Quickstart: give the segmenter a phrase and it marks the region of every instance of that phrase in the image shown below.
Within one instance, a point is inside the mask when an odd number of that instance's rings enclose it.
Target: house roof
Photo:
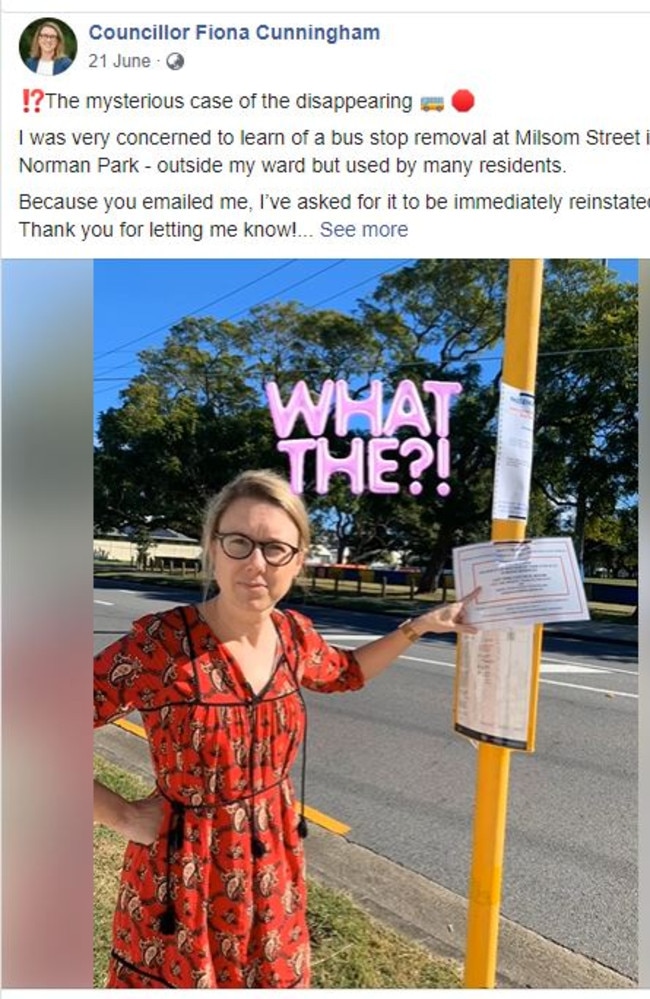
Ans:
[[[199,540],[172,529],[164,528],[158,528],[150,532],[150,538],[155,541],[173,541],[186,543],[199,544]],[[133,528],[127,526],[121,530],[113,529],[106,531],[96,533],[95,537],[118,538],[131,539],[136,532]]]
[[[159,540],[169,540],[182,542],[199,543],[197,539],[171,529],[163,528],[159,528],[149,533],[151,538]]]

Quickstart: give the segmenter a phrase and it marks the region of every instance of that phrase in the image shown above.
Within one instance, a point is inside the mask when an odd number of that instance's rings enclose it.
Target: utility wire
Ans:
[[[162,325],[157,328],[132,339],[124,342],[96,356],[94,361],[98,361],[123,349],[150,337],[173,326],[180,319],[197,314],[217,303],[223,301],[235,294],[248,288],[297,262],[298,257],[281,264],[250,281],[245,283],[223,295],[216,298]]]
[[[255,303],[235,312],[220,321],[228,321],[233,319],[240,315],[251,311],[251,309],[274,300],[280,295],[285,293],[304,283],[308,282],[323,273],[345,262],[345,260],[340,260],[332,264],[291,285],[279,290],[272,295]],[[327,297],[305,307],[307,310],[316,308],[325,303],[336,299],[347,293],[372,281],[394,272],[397,269],[393,267],[375,273],[354,284],[347,287]],[[112,378],[105,377],[111,373],[109,372],[131,367],[135,362],[135,357],[123,364],[110,367],[106,369],[94,378],[94,382],[105,381],[127,381],[130,379],[119,376]],[[142,336],[131,342],[136,342],[147,336],[154,335],[162,329],[167,329],[170,327],[159,327],[158,329]],[[256,282],[250,282],[222,297],[224,298],[228,297],[232,294],[249,286]],[[193,315],[222,299],[217,299],[212,302],[187,315]],[[127,345],[123,344],[114,350],[97,356],[96,361]],[[407,259],[399,264],[399,269],[415,261]],[[102,394],[102,392],[97,392],[96,395]]]
[[[542,351],[538,353],[538,359],[543,358],[557,356],[573,356],[581,354],[613,352],[630,349],[626,346],[610,346],[599,348],[589,348],[571,349],[559,351]],[[503,362],[503,354],[463,359],[473,363],[490,363],[498,361]],[[429,365],[433,362],[429,359],[420,359],[422,360],[402,362],[402,367],[412,367]],[[101,376],[94,379],[96,381],[116,381],[120,382],[125,380],[120,376],[117,376],[108,378]]]
[[[340,259],[301,279],[281,289],[251,306],[247,306],[223,318],[222,322],[228,321],[248,312],[257,306],[273,301],[278,296],[286,293],[306,283],[346,262],[344,259]],[[195,315],[212,305],[240,291],[275,272],[271,271],[261,277],[239,287],[223,296],[185,315],[187,316]],[[105,369],[102,375],[126,367],[130,367],[134,362],[134,358],[124,364]],[[153,335],[163,329],[169,329],[169,326],[163,326],[152,332],[137,338],[132,343]],[[98,356],[96,360],[115,352],[120,348],[116,348]],[[177,317],[176,322],[185,317]],[[94,380],[100,380],[99,376]],[[122,347],[127,345],[122,343]],[[297,261],[289,261],[293,263]],[[283,268],[275,268],[278,270]]]

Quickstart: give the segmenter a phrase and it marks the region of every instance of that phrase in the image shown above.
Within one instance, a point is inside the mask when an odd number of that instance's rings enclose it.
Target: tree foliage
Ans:
[[[435,587],[455,545],[489,538],[499,378],[483,361],[501,352],[507,289],[507,261],[420,260],[384,277],[351,316],[334,310],[306,310],[296,301],[255,306],[239,323],[214,317],[187,318],[172,327],[162,346],[140,352],[141,371],[121,394],[121,404],[100,414],[95,455],[95,520],[98,528],[165,526],[197,536],[206,499],[243,468],[272,468],[287,473],[287,458],[279,452],[264,389],[273,380],[286,400],[295,382],[304,379],[316,395],[326,379],[346,379],[352,393],[363,397],[373,379],[382,379],[386,404],[401,381],[454,380],[464,387],[452,405],[450,496],[440,498],[435,464],[422,475],[423,494],[412,497],[408,462],[404,460],[395,476],[401,487],[398,495],[351,494],[345,477],[334,476],[326,496],[316,495],[313,467],[307,465],[305,494],[320,532],[335,538],[340,558],[347,549],[353,561],[370,561],[397,551],[409,562],[425,567],[423,587]],[[632,533],[637,475],[637,287],[619,282],[599,263],[588,261],[548,261],[545,272],[536,397],[536,435],[529,523],[530,536],[573,531],[579,555],[603,552],[607,530],[621,552]],[[331,417],[324,432],[332,453],[347,453],[350,438],[336,437]],[[427,397],[428,418],[435,425],[434,400]],[[296,426],[292,436],[309,435],[305,427]]]
[[[578,557],[582,560],[589,521],[595,517],[614,513],[624,500],[637,492],[638,466],[637,431],[638,393],[638,310],[636,286],[614,282],[600,264],[582,261],[560,261],[551,263],[544,291],[537,385],[536,448],[533,480],[555,506],[568,512]]]

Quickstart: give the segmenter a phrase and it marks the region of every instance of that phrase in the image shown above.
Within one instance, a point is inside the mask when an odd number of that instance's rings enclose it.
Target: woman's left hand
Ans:
[[[465,597],[458,601],[440,606],[419,616],[413,620],[412,625],[421,634],[428,632],[440,633],[453,632],[464,634],[474,634],[479,630],[474,626],[464,622],[467,605],[476,599],[481,588],[477,587]]]

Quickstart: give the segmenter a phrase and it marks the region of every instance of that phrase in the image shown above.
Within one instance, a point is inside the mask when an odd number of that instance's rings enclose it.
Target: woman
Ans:
[[[39,27],[33,37],[29,56],[25,61],[29,69],[41,75],[57,75],[68,69],[72,64],[72,60],[66,55],[63,35],[59,27],[54,22],[44,22]]]
[[[95,670],[95,723],[103,724],[124,713],[139,709],[148,735],[156,779],[154,796],[130,803],[96,782],[94,819],[129,837],[115,917],[108,987],[292,988],[309,986],[309,950],[302,842],[307,830],[304,815],[298,817],[289,773],[306,729],[306,713],[300,687],[326,692],[355,690],[382,671],[424,632],[474,632],[462,621],[467,600],[434,609],[353,652],[329,647],[303,614],[275,609],[301,568],[310,541],[306,508],[283,479],[270,472],[243,472],[210,503],[204,524],[203,547],[206,576],[218,583],[218,595],[201,603],[141,617],[129,634],[97,655]]]

